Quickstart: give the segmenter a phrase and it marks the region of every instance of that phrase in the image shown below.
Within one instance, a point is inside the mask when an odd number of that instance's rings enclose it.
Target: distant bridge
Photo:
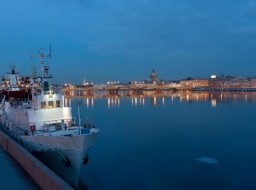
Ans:
[[[63,88],[63,91],[66,96],[85,96],[106,95],[150,95],[164,92],[171,92],[176,90],[178,89],[170,86],[162,85],[153,85],[137,84],[125,85],[117,84],[115,85],[105,85],[85,86],[68,86]]]

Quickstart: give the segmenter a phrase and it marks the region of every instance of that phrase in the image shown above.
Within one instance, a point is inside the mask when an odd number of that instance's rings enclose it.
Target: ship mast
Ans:
[[[49,84],[47,80],[47,79],[52,78],[51,74],[49,73],[49,69],[50,67],[45,65],[45,58],[51,58],[51,46],[50,48],[50,52],[47,56],[44,52],[42,47],[41,49],[40,47],[39,51],[38,56],[32,56],[39,58],[39,63],[41,66],[41,75],[37,76],[36,77],[35,64],[33,69],[31,78],[38,81],[39,82],[42,89],[42,94],[44,90],[45,91],[49,91]]]
[[[42,76],[40,78],[45,81],[47,78],[52,78],[52,77],[49,73],[49,66],[47,66],[43,63],[46,63],[44,62],[45,58],[51,58],[51,48],[50,46],[50,51],[49,55],[45,55],[43,51],[43,48],[40,48],[39,53],[39,57],[42,70]]]

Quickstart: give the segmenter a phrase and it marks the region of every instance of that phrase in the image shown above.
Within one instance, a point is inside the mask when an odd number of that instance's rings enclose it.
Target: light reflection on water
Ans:
[[[98,99],[102,99],[106,100],[108,108],[113,107],[119,107],[121,103],[121,100],[126,99],[130,99],[131,105],[136,106],[145,106],[145,99],[150,100],[151,105],[154,107],[161,105],[165,105],[165,101],[173,103],[174,99],[178,100],[180,102],[210,102],[212,107],[216,107],[219,103],[243,101],[244,102],[252,101],[256,101],[256,92],[202,92],[180,91],[175,92],[163,93],[157,93],[149,95],[131,95],[127,96],[115,95],[93,96],[83,96],[72,98],[66,98],[66,104],[70,104],[71,99],[79,99],[79,100],[83,99],[84,104],[87,108],[94,107],[94,102]]]
[[[233,93],[223,92],[216,93],[210,92],[193,93],[189,92],[178,92],[171,95],[135,96],[123,97],[118,96],[98,97],[88,97],[72,100],[73,112],[76,116],[77,110],[74,102],[79,101],[83,102],[81,109],[81,113],[94,118],[96,124],[101,130],[95,145],[91,150],[89,164],[82,169],[82,179],[89,189],[167,189],[242,189],[256,189],[255,177],[256,173],[256,126],[255,122],[256,98],[256,93],[252,92]]]

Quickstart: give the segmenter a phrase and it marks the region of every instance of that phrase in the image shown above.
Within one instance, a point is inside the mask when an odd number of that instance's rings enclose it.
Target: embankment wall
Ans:
[[[24,148],[7,135],[1,131],[0,132],[0,146],[14,158],[25,170],[31,177],[40,187],[41,188],[47,190],[69,190],[74,189],[69,185],[52,171],[30,153]]]

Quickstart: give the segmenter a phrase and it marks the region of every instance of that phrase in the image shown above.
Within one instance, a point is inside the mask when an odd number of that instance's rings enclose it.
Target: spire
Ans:
[[[85,78],[84,76],[83,85],[86,85],[87,84],[85,80]]]
[[[157,75],[154,69],[152,70],[154,71],[152,71],[150,76],[151,82],[155,84],[156,82],[157,84],[158,78],[157,80]]]

